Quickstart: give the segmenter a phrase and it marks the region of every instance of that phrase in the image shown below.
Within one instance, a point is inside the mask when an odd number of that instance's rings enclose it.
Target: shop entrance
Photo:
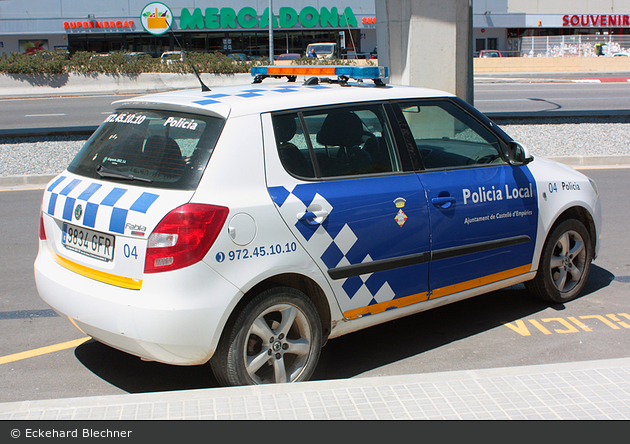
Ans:
[[[243,53],[253,58],[269,56],[269,38],[267,30],[258,32],[191,32],[153,36],[155,35],[129,33],[119,34],[71,34],[67,36],[70,52],[83,51],[90,51],[98,53],[106,53],[116,51],[123,51],[144,52],[158,58],[164,51],[179,50],[178,43],[182,45],[184,51],[208,53],[216,52],[227,53]],[[320,42],[338,42],[340,38],[340,30],[297,30],[293,31],[273,31],[275,55],[286,53],[297,53],[303,55],[308,44]],[[353,50],[359,45],[360,39],[359,30],[344,30],[344,38],[348,51]]]

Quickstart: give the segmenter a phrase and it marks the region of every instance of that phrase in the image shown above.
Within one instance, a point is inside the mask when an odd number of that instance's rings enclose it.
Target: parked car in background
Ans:
[[[479,58],[481,58],[502,57],[502,55],[500,51],[496,50],[481,50],[479,54]]]
[[[228,53],[227,56],[229,58],[236,61],[248,61],[251,59],[250,58],[247,54],[243,53]]]
[[[181,51],[169,51],[162,53],[160,62],[163,64],[167,64],[168,65],[179,62],[183,62],[183,52]]]
[[[285,54],[281,54],[276,57],[276,60],[295,60],[301,58],[301,55],[296,53],[283,53]]]
[[[125,54],[125,58],[129,61],[133,61],[142,59],[146,59],[148,60],[154,57],[150,54],[145,52],[131,52]]]
[[[110,57],[111,54],[109,53],[98,53],[91,56],[90,57],[90,61],[94,60],[98,60],[98,58],[105,57]]]

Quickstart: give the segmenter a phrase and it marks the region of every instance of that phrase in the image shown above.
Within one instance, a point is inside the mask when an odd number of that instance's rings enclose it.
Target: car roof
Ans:
[[[299,82],[289,82],[270,79],[263,84],[252,84],[223,87],[215,87],[210,91],[202,92],[200,88],[159,93],[121,100],[112,103],[117,109],[140,108],[199,113],[223,118],[310,107],[410,98],[454,96],[449,93],[441,91],[416,87],[396,85],[377,86],[367,82],[348,86],[342,86],[338,84],[321,83],[314,85],[305,85]]]

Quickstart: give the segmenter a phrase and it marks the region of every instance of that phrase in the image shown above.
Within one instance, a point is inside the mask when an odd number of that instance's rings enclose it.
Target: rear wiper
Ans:
[[[119,179],[124,180],[139,181],[147,183],[152,183],[152,180],[135,176],[131,174],[124,173],[104,167],[103,165],[99,165],[96,169],[97,174],[101,177],[106,178]]]

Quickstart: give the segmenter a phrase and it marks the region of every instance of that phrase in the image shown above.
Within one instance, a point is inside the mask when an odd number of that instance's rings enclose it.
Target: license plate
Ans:
[[[113,260],[115,237],[107,234],[81,227],[76,226],[69,224],[63,223],[62,244],[68,249],[93,258],[104,261],[109,261]]]

